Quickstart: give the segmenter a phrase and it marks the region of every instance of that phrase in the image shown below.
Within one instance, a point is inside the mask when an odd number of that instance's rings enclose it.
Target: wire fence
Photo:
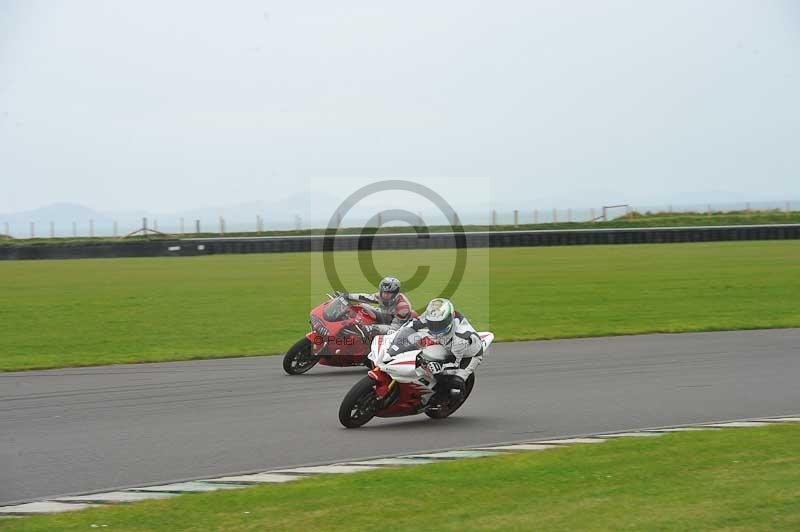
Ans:
[[[17,239],[40,238],[79,238],[90,237],[119,238],[134,234],[166,233],[171,235],[252,233],[257,234],[272,231],[299,230],[325,226],[323,222],[306,224],[301,216],[297,215],[291,220],[284,222],[267,222],[263,214],[243,214],[235,217],[195,218],[144,218],[139,220],[87,219],[68,222],[40,220],[22,221],[18,220],[4,221],[0,227],[0,234]],[[459,213],[459,221],[465,225],[492,226],[513,226],[582,223],[593,223],[629,221],[634,222],[648,216],[664,217],[664,223],[669,223],[669,216],[717,216],[727,214],[738,214],[744,216],[773,215],[778,222],[781,215],[789,218],[800,206],[800,201],[784,201],[734,202],[672,205],[642,205],[621,203],[587,208],[546,208],[490,209],[486,212]]]
[[[622,203],[591,208],[562,208],[515,210],[510,211],[491,210],[489,225],[525,225],[604,222],[615,221],[635,221],[648,216],[665,218],[684,216],[707,216],[740,214],[745,217],[768,213],[773,214],[782,214],[788,218],[795,209],[800,208],[800,201],[762,201],[758,202],[741,202],[650,205],[626,204]]]

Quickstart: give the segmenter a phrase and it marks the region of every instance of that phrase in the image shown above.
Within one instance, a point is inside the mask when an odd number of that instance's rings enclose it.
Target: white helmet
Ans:
[[[453,322],[455,311],[453,305],[448,299],[441,298],[437,298],[430,301],[424,313],[424,320],[430,334],[434,338],[441,341],[448,339],[454,334],[454,326]]]

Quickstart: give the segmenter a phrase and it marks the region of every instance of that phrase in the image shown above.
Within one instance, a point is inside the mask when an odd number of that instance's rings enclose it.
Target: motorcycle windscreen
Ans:
[[[348,318],[350,307],[348,302],[344,298],[340,297],[330,301],[323,311],[323,319],[329,322],[335,322],[342,321]]]
[[[417,341],[419,338],[419,333],[412,328],[408,327],[401,327],[392,339],[392,343],[386,351],[389,356],[393,357],[402,353],[414,350],[418,350]]]

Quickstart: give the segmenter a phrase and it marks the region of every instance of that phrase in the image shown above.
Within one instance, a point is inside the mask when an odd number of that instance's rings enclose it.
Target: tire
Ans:
[[[369,376],[365,376],[354,385],[347,394],[340,405],[339,414],[340,423],[347,428],[357,428],[362,426],[373,418],[377,410],[377,399],[374,388],[375,383]]]
[[[448,417],[458,410],[466,401],[470,395],[474,387],[475,379],[473,372],[468,378],[465,384],[466,390],[463,399],[455,405],[445,408],[434,410],[425,410],[425,414],[432,419],[443,419]]]
[[[319,358],[313,355],[313,346],[311,341],[307,338],[303,337],[290,347],[283,359],[283,368],[288,375],[299,375],[305,373],[317,364]]]

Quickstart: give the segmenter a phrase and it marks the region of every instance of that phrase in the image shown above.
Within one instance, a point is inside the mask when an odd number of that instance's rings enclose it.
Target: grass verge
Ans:
[[[89,530],[92,525],[107,525],[109,531],[165,530],[290,531],[324,530],[331,531],[371,530],[377,526],[399,531],[528,530],[568,531],[581,530],[682,530],[771,531],[800,529],[800,425],[787,424],[753,429],[734,429],[665,435],[659,438],[632,438],[544,451],[364,473],[313,478],[294,483],[207,494],[185,495],[174,499],[50,516],[0,521],[0,529],[7,531]]]
[[[281,353],[308,329],[308,310],[322,299],[329,286],[313,263],[320,253],[231,255],[203,257],[0,262],[0,370],[11,370]],[[499,340],[544,339],[646,333],[800,327],[800,242],[790,241],[691,244],[480,249],[470,251],[467,271],[453,299],[478,328],[494,330]],[[374,252],[378,270],[407,278],[421,262],[431,266],[430,280],[409,295],[417,307],[438,294],[450,273],[454,250]],[[347,287],[370,290],[360,271],[357,253],[336,253],[339,270]]]

